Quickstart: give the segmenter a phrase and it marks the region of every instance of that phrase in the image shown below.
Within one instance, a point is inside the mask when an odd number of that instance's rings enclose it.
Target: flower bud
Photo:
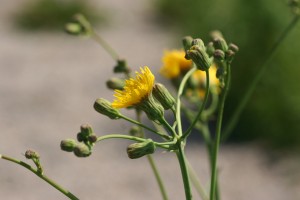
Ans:
[[[157,83],[156,83],[153,88],[152,93],[156,99],[157,100],[159,101],[166,111],[167,110],[171,108],[172,108],[175,103],[175,99],[174,98],[170,93],[165,87],[164,85]]]
[[[197,38],[198,39],[194,39],[192,42],[192,46],[197,46],[201,48],[202,49],[206,49],[204,43],[201,39]]]
[[[185,51],[189,50],[191,48],[193,39],[191,36],[185,36],[182,40]]]
[[[216,50],[215,51],[213,55],[215,60],[216,59],[218,61],[223,61],[225,57],[225,54],[222,50],[218,49]]]
[[[95,143],[97,140],[98,139],[96,135],[94,134],[88,136],[88,141],[91,143]]]
[[[213,30],[215,31],[211,31],[210,34],[211,39],[214,40],[218,38],[223,38],[223,37],[222,33],[218,30]]]
[[[227,50],[229,51],[226,51],[226,59],[229,63],[232,62],[233,59],[235,55],[235,52],[231,50]]]
[[[117,62],[117,64],[114,68],[114,72],[117,73],[129,73],[130,71],[130,69],[127,64],[126,60],[122,59],[118,59]]]
[[[28,159],[32,159],[33,160],[37,159],[37,161],[40,157],[38,153],[32,150],[27,150],[25,153],[25,157]]]
[[[221,38],[215,38],[213,41],[215,49],[219,49],[225,52],[228,50],[228,46],[226,42],[223,38],[219,37]]]
[[[89,157],[87,156],[91,155],[91,150],[88,146],[83,143],[80,143],[76,145],[73,150],[74,154],[78,157]]]
[[[205,50],[206,49],[200,48],[199,46],[193,45],[190,50],[189,49],[187,53],[189,56],[193,61],[196,65],[198,69],[204,71],[208,69],[212,64],[212,60],[208,55]]]
[[[230,43],[229,46],[229,50],[231,50],[235,53],[237,53],[239,51],[239,47],[236,45],[232,43]]]
[[[70,34],[73,35],[81,35],[83,31],[83,27],[81,26],[79,25],[81,24],[75,23],[67,23],[65,26],[65,31]]]
[[[81,133],[82,133],[87,136],[92,135],[90,134],[94,134],[93,133],[92,127],[88,124],[82,124],[80,127]]]
[[[60,144],[61,150],[68,152],[72,152],[77,144],[77,142],[75,140],[71,139],[64,139],[66,140],[62,140]]]
[[[117,78],[112,78],[106,82],[106,84],[109,89],[113,89],[113,90],[117,89],[119,90],[123,90],[123,89],[125,85],[125,84],[124,80]]]
[[[120,112],[116,109],[112,107],[110,102],[102,98],[100,98],[96,100],[94,104],[94,109],[98,112],[102,114],[107,116],[112,119],[118,119],[120,115]]]
[[[215,50],[213,43],[214,42],[209,42],[206,47],[206,51],[207,53],[210,57],[214,55],[213,54]]]
[[[132,159],[136,159],[142,157],[142,156],[154,153],[156,147],[154,143],[151,139],[147,139],[147,140],[143,142],[137,143],[132,144],[127,147],[127,151],[128,157]]]
[[[144,111],[149,119],[159,124],[161,123],[161,121],[164,117],[164,109],[162,105],[156,100],[153,97],[151,93],[146,99],[137,105],[137,108]]]

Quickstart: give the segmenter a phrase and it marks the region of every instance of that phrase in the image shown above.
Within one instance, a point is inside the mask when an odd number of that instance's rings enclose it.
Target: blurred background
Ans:
[[[134,70],[147,64],[156,75],[157,81],[169,84],[158,73],[161,63],[161,57],[164,49],[181,48],[181,38],[186,35],[202,38],[207,43],[210,30],[220,29],[228,41],[235,43],[241,48],[233,64],[232,85],[225,111],[224,124],[229,117],[276,40],[290,21],[292,16],[286,1],[257,0],[249,1],[227,0],[202,1],[160,0],[151,1],[143,0],[110,1],[82,0],[22,0],[16,1],[2,0],[0,11],[0,122],[1,131],[0,153],[24,160],[23,153],[28,149],[39,151],[46,174],[76,194],[82,199],[160,199],[158,188],[145,158],[132,161],[128,159],[125,150],[128,142],[118,140],[106,141],[97,146],[91,157],[84,159],[80,159],[59,149],[59,144],[62,139],[75,137],[81,124],[90,123],[98,135],[113,133],[127,133],[131,125],[123,121],[113,121],[96,113],[92,107],[95,99],[101,97],[111,100],[113,92],[108,90],[105,85],[107,79],[114,76],[112,69],[115,63],[107,53],[93,41],[69,36],[63,32],[64,25],[75,13],[82,12],[90,19],[101,36],[107,40],[128,63]],[[297,81],[300,70],[299,41],[300,27],[299,23],[280,47],[242,115],[228,142],[221,147],[220,166],[220,182],[222,199],[250,200],[255,199],[299,199],[300,173],[299,147],[300,141],[300,86]],[[0,164],[0,196],[6,199],[67,199],[25,169],[1,159]],[[154,156],[165,182],[170,199],[183,199],[184,195],[178,165],[174,155],[158,151]],[[201,142],[192,142],[188,148],[188,156],[204,184],[208,189],[209,171],[205,149]]]

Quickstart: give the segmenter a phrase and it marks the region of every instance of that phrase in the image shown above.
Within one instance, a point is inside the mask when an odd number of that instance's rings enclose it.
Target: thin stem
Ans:
[[[167,192],[166,191],[162,180],[160,174],[153,158],[151,155],[147,155],[147,158],[153,172],[158,185],[162,196],[163,200],[168,200]],[[137,121],[140,122],[141,122],[141,114],[140,110],[136,110]],[[144,131],[145,130],[141,129],[141,137],[145,137]]]
[[[210,196],[210,200],[214,200],[215,199],[217,180],[217,162],[219,149],[221,137],[221,129],[223,116],[224,106],[227,94],[229,89],[230,83],[231,73],[230,68],[230,64],[227,63],[227,74],[225,78],[225,87],[221,94],[218,111],[220,111],[218,113],[216,125],[216,136],[215,143],[212,156],[212,170],[211,181]]]
[[[103,38],[95,32],[93,30],[92,34],[92,38],[101,46],[107,51],[114,60],[118,60],[119,59],[119,55],[117,53]]]
[[[193,168],[189,162],[187,160],[187,165],[190,176],[191,181],[195,188],[202,200],[209,200],[209,199],[198,178],[197,177],[197,176]]]
[[[158,185],[162,196],[163,200],[168,200],[168,197],[163,183],[158,170],[152,156],[151,155],[147,155],[147,158],[154,174]]]
[[[178,151],[176,151],[176,153],[180,166],[182,176],[184,187],[186,200],[192,200],[192,196],[190,184],[189,175],[187,166],[186,162],[186,158],[184,152],[183,142],[179,142],[181,143],[178,143]]]
[[[209,93],[209,71],[208,69],[205,71],[206,75],[206,87],[204,100],[196,116],[193,121],[189,127],[185,132],[182,137],[184,139],[186,139],[190,134],[195,125],[198,121],[201,116],[202,113],[204,109],[208,99]]]
[[[145,142],[146,140],[145,138],[137,137],[128,135],[118,134],[110,134],[106,135],[98,137],[96,142],[99,142],[103,140],[117,138],[121,139],[125,139],[139,142]],[[165,149],[169,149],[169,145],[172,145],[176,143],[174,142],[167,142],[161,143],[153,141],[155,145]]]
[[[119,117],[124,119],[125,120],[129,121],[130,122],[146,129],[168,140],[172,139],[170,137],[170,136],[163,134],[152,129],[141,123],[137,121],[127,117],[123,115],[120,115]]]
[[[181,116],[181,105],[180,98],[183,92],[184,86],[185,88],[186,83],[189,78],[197,69],[193,64],[193,68],[192,68],[186,73],[181,82],[178,91],[176,105],[176,119],[177,123],[178,135],[180,136],[182,135],[182,131]]]
[[[173,136],[173,138],[176,138],[177,136],[177,134],[173,128],[165,119],[166,118],[162,118],[161,121],[162,125],[164,125],[164,126]]]
[[[246,106],[254,91],[254,90],[259,82],[261,80],[269,65],[268,66],[269,63],[272,59],[280,45],[288,35],[295,26],[297,23],[300,15],[296,15],[280,36],[279,38],[271,49],[270,52],[256,74],[248,87],[245,91],[246,91],[235,110],[234,111],[231,118],[229,120],[226,127],[225,127],[222,138],[222,141],[224,141],[229,137],[237,123],[242,112]]]
[[[79,200],[79,198],[78,198],[73,194],[59,185],[55,182],[43,174],[41,173],[36,169],[35,169],[28,164],[22,161],[9,157],[4,155],[0,155],[0,159],[1,158],[8,161],[18,164],[24,167],[29,170],[35,174],[40,178],[49,184],[62,193],[70,199],[75,200]]]

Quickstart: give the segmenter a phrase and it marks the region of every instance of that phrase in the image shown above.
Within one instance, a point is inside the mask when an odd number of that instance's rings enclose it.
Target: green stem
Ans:
[[[162,196],[163,200],[168,200],[168,197],[162,180],[160,174],[156,165],[152,156],[151,155],[147,155],[147,158],[153,172],[158,185]],[[140,122],[141,122],[141,114],[140,110],[136,110],[137,121]],[[145,135],[143,129],[141,129],[141,137],[143,137],[144,139]]]
[[[297,23],[300,15],[296,15],[292,20],[290,23],[280,36],[279,38],[271,49],[269,54],[266,59],[261,66],[248,87],[245,91],[247,92],[244,94],[242,99],[240,100],[238,105],[234,111],[231,118],[229,120],[226,127],[225,127],[222,138],[222,141],[224,141],[229,137],[237,123],[240,117],[242,111],[243,111],[252,95],[257,85],[262,78],[268,67],[269,62],[271,61],[273,57],[280,45],[288,35],[295,26]]]
[[[186,158],[184,152],[184,146],[183,148],[184,143],[182,141],[178,143],[178,150],[176,152],[177,156],[180,166],[182,176],[184,187],[186,200],[192,200],[192,195],[191,190],[189,177],[188,170],[186,162]]]
[[[70,199],[75,200],[79,200],[79,198],[78,198],[70,192],[62,187],[46,176],[38,171],[39,170],[35,169],[28,164],[22,161],[9,157],[4,155],[0,155],[0,159],[1,158],[8,161],[18,164],[24,167],[29,170],[35,174],[40,178],[45,181],[56,189],[62,193]]]
[[[125,120],[129,121],[130,122],[146,129],[168,140],[172,139],[171,138],[171,137],[167,135],[163,134],[152,129],[137,121],[127,117],[123,115],[120,115],[119,117],[124,119]]]
[[[170,127],[172,126],[166,121],[164,117],[159,121],[164,125],[164,126],[173,136],[173,138],[176,138],[177,136],[177,134],[173,128],[174,127]]]
[[[158,170],[152,156],[151,155],[147,155],[147,158],[154,174],[158,185],[162,196],[163,200],[168,200],[168,197],[163,183]]]
[[[186,73],[181,82],[179,87],[177,96],[176,105],[176,119],[177,123],[178,135],[180,136],[182,135],[182,131],[181,116],[181,105],[180,98],[183,92],[184,86],[185,88],[186,83],[189,78],[197,69],[193,63],[193,68],[192,68]]]
[[[101,46],[107,51],[114,60],[118,60],[119,59],[119,55],[117,53],[103,38],[95,32],[93,30],[92,32],[92,38]]]
[[[221,94],[218,111],[217,121],[216,128],[216,136],[215,143],[212,156],[212,170],[211,181],[210,196],[210,200],[214,200],[215,199],[217,178],[217,162],[219,149],[221,137],[221,129],[223,116],[224,106],[227,94],[229,89],[230,83],[231,73],[230,64],[227,63],[227,74],[225,78],[225,87]]]
[[[187,160],[188,173],[189,171],[191,181],[202,200],[209,200],[209,199],[198,178],[197,177],[197,176],[194,170],[189,162]]]
[[[204,109],[208,99],[209,93],[209,71],[208,69],[204,72],[206,72],[206,87],[204,100],[196,116],[193,121],[189,127],[185,132],[181,138],[185,140],[190,134],[195,125],[198,121],[201,116],[202,113]]]

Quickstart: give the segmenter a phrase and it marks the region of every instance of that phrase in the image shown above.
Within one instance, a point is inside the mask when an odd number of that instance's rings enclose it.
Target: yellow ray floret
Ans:
[[[147,66],[143,67],[145,68],[140,68],[141,72],[142,73],[136,72],[136,76],[135,78],[131,78],[125,81],[125,85],[123,90],[115,90],[114,98],[115,97],[116,98],[112,103],[112,107],[115,108],[125,108],[131,106],[137,105],[139,103],[152,92],[153,84],[154,86],[155,77]]]

